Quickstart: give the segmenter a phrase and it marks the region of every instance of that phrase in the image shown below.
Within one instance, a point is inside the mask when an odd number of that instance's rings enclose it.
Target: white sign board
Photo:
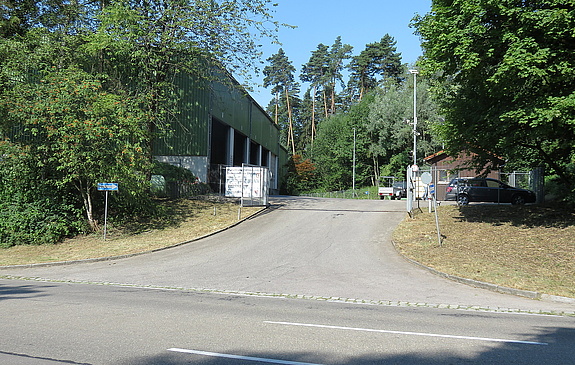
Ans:
[[[266,167],[254,166],[244,166],[240,167],[226,167],[226,177],[225,196],[246,199],[254,199],[260,201],[262,205],[266,205],[267,201],[269,185],[269,171]]]

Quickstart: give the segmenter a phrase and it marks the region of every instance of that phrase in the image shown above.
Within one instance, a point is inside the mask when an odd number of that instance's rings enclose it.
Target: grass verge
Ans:
[[[553,295],[575,298],[575,214],[568,209],[548,206],[521,206],[476,204],[462,207],[451,205],[442,206],[438,208],[440,230],[443,237],[442,244],[438,242],[434,213],[421,213],[403,221],[393,234],[393,240],[401,253],[414,260],[444,273],[512,288],[533,291]]]
[[[165,202],[166,208],[171,211],[172,220],[160,224],[142,223],[134,223],[127,227],[120,228],[109,226],[106,240],[104,242],[102,232],[68,239],[56,245],[34,245],[16,246],[0,250],[0,265],[14,265],[65,261],[114,256],[138,253],[166,247],[194,239],[230,226],[238,221],[239,205],[228,202],[216,202],[204,200],[179,200]],[[262,209],[262,207],[242,207],[240,220]]]

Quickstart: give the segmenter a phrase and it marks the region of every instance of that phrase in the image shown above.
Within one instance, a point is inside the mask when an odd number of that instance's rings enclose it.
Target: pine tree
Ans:
[[[328,53],[329,47],[320,43],[317,47],[315,51],[313,51],[307,64],[303,65],[301,74],[300,75],[300,79],[304,82],[309,82],[311,85],[311,97],[312,101],[311,106],[311,144],[316,136],[316,97],[318,93],[322,91],[323,86],[322,81],[327,73],[329,62],[329,55]]]
[[[352,72],[350,80],[350,88],[357,90],[359,100],[361,100],[365,94],[376,87],[379,81],[376,76],[380,76],[382,79],[391,78],[399,82],[402,80],[402,73],[401,54],[397,52],[396,45],[396,41],[389,34],[385,34],[379,42],[367,44],[365,49],[357,56],[353,57],[350,67]]]
[[[331,47],[329,53],[329,59],[327,71],[324,80],[325,85],[324,90],[324,105],[326,116],[330,114],[333,115],[336,111],[336,87],[338,83],[343,87],[344,85],[342,72],[346,65],[344,64],[345,60],[350,59],[353,48],[351,45],[342,43],[341,36],[338,36]],[[326,90],[329,92],[329,102]]]
[[[284,50],[280,48],[277,53],[266,59],[270,64],[263,69],[264,77],[264,87],[273,86],[271,91],[275,96],[275,120],[278,124],[279,109],[280,105],[280,94],[285,94],[285,106],[288,116],[288,131],[287,144],[292,148],[292,154],[296,154],[295,147],[295,137],[293,119],[293,111],[291,99],[293,94],[299,92],[299,86],[294,79],[295,68],[285,54]]]

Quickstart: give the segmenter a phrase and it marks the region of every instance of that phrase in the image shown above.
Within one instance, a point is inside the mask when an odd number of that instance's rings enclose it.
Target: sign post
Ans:
[[[104,226],[104,230],[103,239],[106,240],[107,228],[107,224],[108,202],[108,192],[111,191],[118,191],[118,183],[98,183],[97,186],[97,190],[100,191],[105,191],[105,207]]]
[[[432,206],[433,204],[433,209],[435,209],[435,185],[432,183],[428,185],[428,193],[429,209],[429,213],[433,212],[432,211]]]

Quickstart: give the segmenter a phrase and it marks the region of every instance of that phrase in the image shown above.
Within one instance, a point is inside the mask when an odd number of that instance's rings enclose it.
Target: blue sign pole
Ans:
[[[105,215],[104,220],[105,218],[104,226],[104,230],[103,237],[104,241],[106,240],[107,228],[107,222],[108,204],[108,196],[109,190],[105,190]]]

